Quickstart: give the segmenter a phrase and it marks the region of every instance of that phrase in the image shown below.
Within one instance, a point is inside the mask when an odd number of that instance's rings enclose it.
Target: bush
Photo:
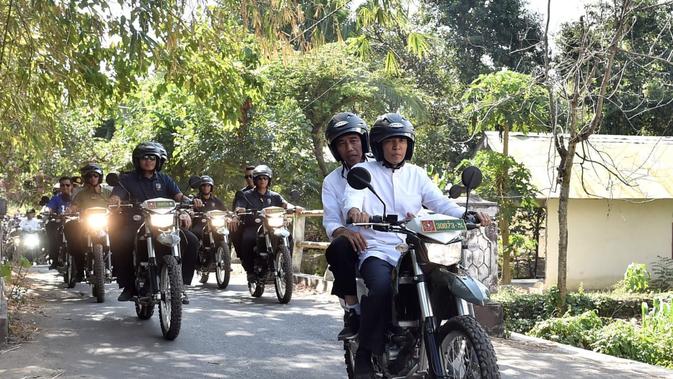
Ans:
[[[603,325],[602,321],[595,311],[588,311],[576,316],[571,316],[567,314],[560,318],[553,318],[539,322],[533,328],[528,335],[538,337],[557,342],[584,348],[589,348],[595,340],[596,333]]]
[[[668,291],[673,289],[673,259],[666,257],[658,256],[656,261],[652,263],[652,274],[653,279],[650,283],[653,289],[661,291]]]
[[[643,293],[649,291],[649,283],[651,276],[647,270],[647,266],[644,264],[636,263],[632,263],[628,266],[623,279],[617,286],[618,288],[630,293]]]

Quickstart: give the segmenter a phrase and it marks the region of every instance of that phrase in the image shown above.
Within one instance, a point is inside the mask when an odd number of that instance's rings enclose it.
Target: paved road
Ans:
[[[41,329],[32,341],[0,351],[0,378],[293,378],[345,378],[341,346],[334,338],[339,329],[341,310],[333,298],[327,295],[299,291],[288,306],[278,304],[272,287],[259,299],[250,298],[242,275],[233,275],[229,289],[222,291],[217,289],[215,284],[198,285],[190,292],[191,304],[185,307],[183,328],[176,341],[166,341],[162,338],[157,315],[147,321],[138,321],[131,303],[116,302],[118,291],[111,285],[107,286],[109,301],[98,305],[89,295],[89,286],[81,284],[71,290],[63,289],[56,275],[41,268],[32,274],[40,296],[45,302],[43,306],[44,316],[36,315]],[[673,377],[664,371],[649,371],[641,366],[636,367],[600,356],[563,351],[551,346],[517,341],[494,339],[503,378],[596,378]]]

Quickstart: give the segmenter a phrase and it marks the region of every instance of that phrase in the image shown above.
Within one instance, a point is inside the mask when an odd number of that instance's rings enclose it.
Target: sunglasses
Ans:
[[[257,177],[257,180],[263,180],[268,181],[269,179],[268,177],[264,176],[261,176]]]
[[[154,155],[144,155],[141,159],[145,160],[156,161],[157,159],[158,158]]]
[[[60,183],[59,186],[62,187],[71,187],[72,185],[73,184]]]

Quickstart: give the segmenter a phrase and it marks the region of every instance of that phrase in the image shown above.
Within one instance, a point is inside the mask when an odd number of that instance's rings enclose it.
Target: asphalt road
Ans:
[[[182,329],[176,341],[167,341],[162,338],[157,311],[151,320],[138,321],[132,302],[120,303],[115,300],[119,292],[114,285],[107,285],[108,299],[104,304],[96,304],[87,285],[79,284],[73,289],[64,289],[60,278],[43,268],[37,268],[31,275],[40,311],[33,314],[39,328],[30,342],[0,347],[0,378],[273,378],[345,378],[342,347],[335,337],[340,329],[342,310],[333,297],[298,289],[289,305],[278,304],[272,285],[261,298],[252,298],[248,293],[243,275],[232,275],[232,284],[225,290],[218,290],[213,278],[205,285],[196,284],[190,291],[191,303],[184,308]],[[673,371],[610,357],[587,351],[532,341],[493,339],[502,378],[673,378]]]

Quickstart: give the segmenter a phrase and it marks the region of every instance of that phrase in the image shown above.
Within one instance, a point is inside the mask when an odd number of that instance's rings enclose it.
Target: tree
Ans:
[[[462,80],[467,83],[471,82],[481,74],[500,70],[506,68],[520,72],[530,72],[536,67],[541,66],[543,62],[541,41],[543,36],[537,15],[531,14],[526,8],[526,2],[521,0],[478,1],[450,0],[426,0],[425,3],[431,8],[428,14],[434,16],[438,25],[446,27],[439,30],[442,39],[455,53],[454,63],[459,69]]]
[[[465,114],[471,119],[474,132],[485,130],[498,130],[503,140],[503,155],[509,158],[508,143],[510,131],[516,131],[525,133],[542,130],[545,125],[548,104],[546,90],[530,76],[509,71],[502,71],[494,74],[481,75],[471,85],[463,98],[466,103]],[[518,204],[513,198],[509,185],[511,160],[505,159],[498,165],[497,180],[497,197],[500,210],[499,225],[503,251],[502,283],[507,284],[511,282],[511,262],[510,225]]]
[[[626,69],[631,66],[652,67],[664,66],[671,67],[671,57],[662,55],[654,40],[647,46],[636,46],[626,43],[625,39],[643,19],[638,17],[663,5],[653,1],[619,0],[611,3],[600,1],[595,9],[590,7],[575,27],[575,32],[563,34],[560,43],[573,47],[564,49],[568,54],[561,55],[554,61],[550,60],[548,39],[545,37],[545,82],[548,89],[551,107],[549,122],[551,126],[556,150],[560,158],[557,169],[559,190],[559,208],[558,213],[559,231],[558,264],[559,310],[565,310],[568,239],[568,204],[571,178],[575,159],[592,162],[591,157],[582,151],[591,151],[591,147],[587,142],[590,136],[600,131],[604,123],[606,103],[618,104],[615,91],[624,83]],[[623,180],[617,171],[613,171],[619,180]]]

